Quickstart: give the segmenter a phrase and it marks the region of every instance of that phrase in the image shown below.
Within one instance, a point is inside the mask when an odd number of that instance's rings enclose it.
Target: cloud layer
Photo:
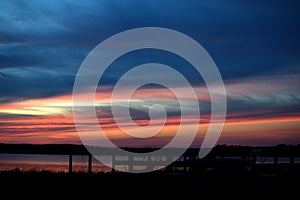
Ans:
[[[224,80],[228,98],[227,127],[224,134],[237,137],[236,143],[243,140],[237,132],[242,133],[250,144],[265,138],[256,134],[252,134],[240,127],[233,128],[233,123],[264,122],[271,120],[280,122],[281,126],[274,130],[269,128],[275,124],[265,124],[266,129],[254,130],[259,133],[273,131],[277,133],[273,140],[269,134],[269,139],[276,143],[281,141],[299,142],[299,137],[295,133],[299,130],[299,126],[288,124],[300,119],[300,41],[299,10],[300,2],[296,0],[270,2],[266,0],[246,2],[217,0],[218,1],[191,1],[187,3],[180,1],[110,1],[106,0],[76,1],[43,1],[33,0],[23,1],[5,0],[0,2],[0,69],[7,77],[0,76],[0,111],[1,141],[8,142],[27,142],[41,143],[54,142],[78,142],[72,119],[71,94],[76,74],[83,60],[95,46],[107,38],[119,32],[134,28],[150,26],[170,28],[181,32],[193,38],[205,48],[214,60]],[[173,67],[185,76],[199,91],[198,99],[204,124],[209,123],[210,109],[210,98],[202,78],[186,60],[173,54],[158,50],[148,49],[128,53],[115,61],[106,72],[100,82],[101,86],[97,107],[99,112],[106,113],[101,120],[109,129],[115,126],[108,106],[111,89],[121,75],[133,67],[150,62],[160,63]],[[177,118],[179,114],[175,97],[160,88],[150,86],[140,91],[140,96],[150,97],[134,103],[131,110],[137,123],[147,124],[149,98],[152,102],[162,102],[169,110],[169,126],[178,124]],[[159,74],[168,81],[173,79],[166,74]],[[224,142],[230,143],[230,139],[223,139]],[[184,98],[188,101],[190,97],[185,95]]]

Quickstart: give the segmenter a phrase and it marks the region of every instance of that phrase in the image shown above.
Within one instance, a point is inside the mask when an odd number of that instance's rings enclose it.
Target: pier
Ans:
[[[252,147],[230,146],[217,146],[210,152],[208,156],[202,159],[198,158],[199,149],[188,149],[182,156],[178,157],[170,154],[166,155],[150,156],[144,156],[141,152],[147,152],[154,151],[157,149],[146,148],[148,149],[128,148],[126,150],[138,153],[142,155],[132,156],[117,154],[109,148],[101,148],[96,152],[99,152],[99,156],[111,156],[112,173],[117,171],[114,169],[122,168],[122,171],[135,171],[137,172],[146,168],[150,170],[160,169],[170,172],[194,172],[206,170],[227,169],[247,169],[259,166],[276,166],[280,165],[299,166],[300,154],[300,146],[294,146],[282,145],[284,146],[266,147]],[[87,156],[88,173],[92,173],[93,156],[86,150],[84,146],[78,145],[31,145],[21,144],[17,145],[4,144],[0,144],[0,153],[19,154],[36,154],[59,155],[68,155],[68,169],[69,173],[73,173],[73,156],[78,155]]]

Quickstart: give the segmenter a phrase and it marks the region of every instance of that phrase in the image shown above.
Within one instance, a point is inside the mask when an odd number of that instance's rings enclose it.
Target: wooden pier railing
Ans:
[[[216,167],[224,167],[228,166],[233,167],[245,167],[260,164],[266,164],[262,161],[267,159],[272,158],[273,162],[268,162],[267,164],[279,164],[279,158],[288,158],[288,165],[299,164],[297,159],[295,163],[295,157],[300,159],[300,146],[290,146],[286,145],[271,147],[253,147],[231,146],[226,146],[216,146],[207,157],[203,159],[199,159],[198,156],[199,149],[188,149],[180,158],[173,155],[145,156],[141,154],[136,156],[117,155],[110,148],[101,148],[96,152],[99,152],[100,156],[111,156],[112,160],[112,172],[115,172],[115,168],[118,166],[126,166],[129,171],[138,170],[139,167],[148,167],[155,168],[165,166],[169,163],[172,163],[164,169],[168,170],[178,170],[179,168],[184,171],[190,171],[203,168]],[[78,145],[40,145],[18,144],[0,144],[0,153],[21,154],[34,154],[69,155],[69,163],[68,165],[69,173],[73,173],[73,155],[83,155],[88,156],[88,172],[92,173],[92,164],[93,156],[86,150],[84,146]],[[127,148],[128,151],[137,152],[148,152],[156,149],[151,149]],[[123,159],[118,158],[123,156]]]

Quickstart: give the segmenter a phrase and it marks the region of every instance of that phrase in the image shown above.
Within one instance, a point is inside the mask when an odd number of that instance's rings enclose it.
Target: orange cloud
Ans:
[[[1,127],[0,134],[0,142],[11,143],[81,143],[75,128],[72,115],[72,98],[71,94],[67,94],[47,98],[26,100],[19,102],[9,103],[0,105],[0,123]],[[261,144],[294,143],[300,143],[299,139],[300,121],[300,113],[273,115],[274,110],[264,111],[259,111],[246,112],[244,111],[228,112],[224,128],[219,143],[236,144],[245,144],[252,145]],[[210,119],[210,115],[204,113],[200,117],[200,124],[197,123],[198,117],[192,116],[187,119],[181,120],[180,116],[173,115],[167,118],[165,125],[161,131],[154,137],[143,141],[140,139],[133,139],[120,130],[108,110],[100,110],[110,104],[110,92],[107,90],[100,95],[96,95],[95,105],[100,107],[99,113],[102,113],[99,122],[108,137],[121,145],[126,146],[142,145],[149,146],[161,146],[169,142],[177,131],[180,123],[186,128],[188,136],[190,127],[199,125],[199,129],[196,141],[194,145],[199,146],[206,132]],[[175,95],[169,91],[165,89],[152,90],[144,88],[134,94],[133,98],[170,99],[176,99]],[[137,118],[134,123],[141,125],[141,129],[151,121],[141,118]],[[86,132],[92,136],[98,133],[95,133],[87,127]],[[123,119],[122,123],[127,127],[131,127],[127,120]],[[160,124],[160,119],[152,120],[154,126]],[[198,99],[206,99],[207,95],[205,94]],[[82,94],[83,99],[86,97]]]

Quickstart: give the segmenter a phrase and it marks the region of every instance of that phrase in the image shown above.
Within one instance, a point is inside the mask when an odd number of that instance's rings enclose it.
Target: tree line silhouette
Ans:
[[[282,144],[274,146],[251,146],[229,145],[219,145],[215,146],[212,150],[206,157],[209,158],[214,158],[218,157],[220,158],[232,156],[244,158],[251,157],[259,155],[268,157],[272,157],[276,156],[281,157],[287,157],[291,156],[295,157],[300,156],[300,144],[296,145],[291,145]],[[82,145],[68,144],[12,144],[0,143],[0,153],[33,154],[43,154],[66,155],[70,154],[79,155],[88,155],[89,153],[86,148]],[[151,152],[157,150],[157,148],[133,148],[123,147],[123,149],[131,152],[140,153]],[[191,148],[187,149],[185,153],[194,157],[197,157],[200,148]],[[94,147],[99,149],[99,152],[109,152],[112,148]]]

